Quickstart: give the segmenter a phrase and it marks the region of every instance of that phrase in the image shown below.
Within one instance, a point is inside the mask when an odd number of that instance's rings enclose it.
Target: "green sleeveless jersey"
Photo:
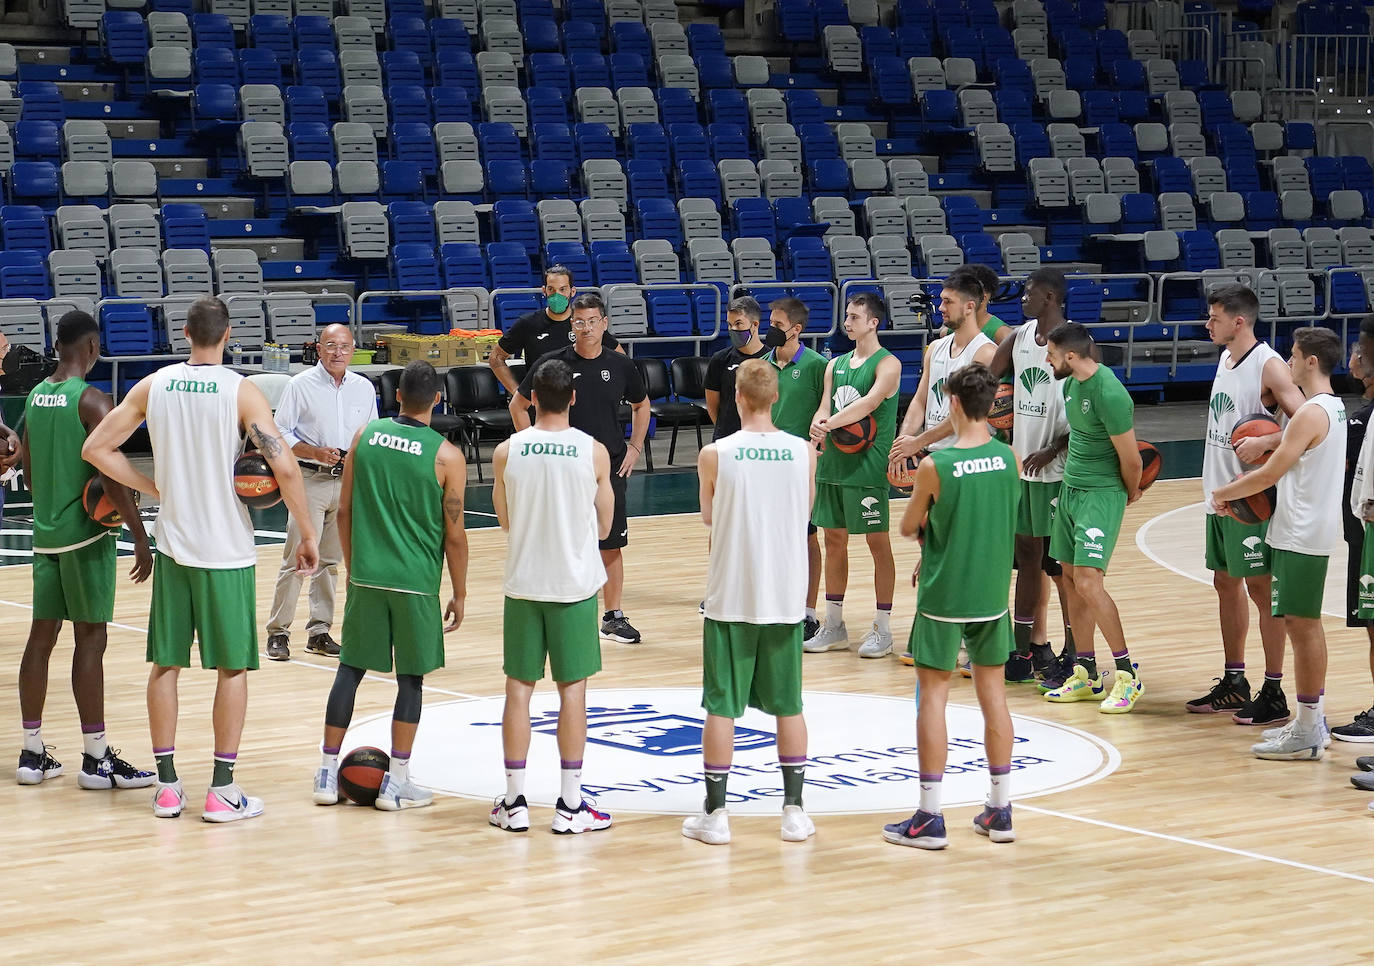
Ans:
[[[931,452],[930,457],[939,475],[939,496],[931,506],[925,532],[918,588],[917,609],[929,618],[956,621],[979,621],[995,619],[1007,613],[1020,487],[1013,449],[998,440],[992,441],[969,449],[950,447]]]
[[[895,393],[877,407],[872,414],[877,423],[877,435],[872,445],[860,453],[850,454],[840,452],[834,445],[827,445],[819,456],[816,478],[817,482],[859,487],[887,487],[888,456],[895,436],[898,398]],[[859,366],[853,366],[853,351],[836,359],[833,368],[829,412],[833,413],[866,395],[874,386],[878,365],[892,353],[881,348]]]
[[[444,525],[442,509],[442,489],[436,477],[436,457],[445,438],[427,426],[399,422],[396,418],[382,418],[365,425],[353,455],[351,540],[353,551],[349,582],[362,586],[408,593],[438,596],[443,558]]]
[[[33,496],[34,532],[34,551],[51,553],[80,547],[108,534],[110,530],[88,518],[82,502],[83,490],[89,479],[97,473],[80,455],[87,433],[79,414],[79,400],[89,385],[81,378],[72,378],[61,382],[41,381],[31,392],[26,400],[25,417],[29,447],[28,484]]]

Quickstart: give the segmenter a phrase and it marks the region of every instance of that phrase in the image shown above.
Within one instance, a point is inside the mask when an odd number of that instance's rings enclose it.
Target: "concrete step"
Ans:
[[[163,203],[172,203],[183,202],[203,205],[209,219],[251,220],[255,213],[255,201],[249,198],[204,196],[187,197],[163,195]]]
[[[61,46],[19,46],[16,50],[16,56],[19,64],[33,64],[62,65],[71,63],[71,52],[69,47]],[[6,25],[5,30],[7,40],[13,41],[21,38],[14,36],[18,30],[12,25]]]
[[[992,208],[992,191],[977,189],[955,189],[949,190],[930,191],[932,195],[939,197],[960,196],[973,198],[982,209],[986,210]],[[931,169],[927,168],[928,174]]]
[[[203,178],[208,177],[208,159],[194,158],[178,157],[180,158],[158,158],[148,159],[154,166],[160,178]]]
[[[115,85],[111,83],[72,81],[60,81],[55,83],[66,101],[89,102],[105,102],[114,101],[116,94]]]
[[[126,119],[114,120],[106,119],[105,123],[112,139],[158,140],[160,132],[159,123],[156,119]]]
[[[336,295],[342,294],[352,298],[356,297],[356,281],[337,279],[324,279],[326,280],[278,281],[265,282],[265,288],[269,291],[299,292],[314,296],[327,294]]]
[[[1006,233],[1022,233],[1030,235],[1033,243],[1042,247],[1046,245],[1047,228],[1042,225],[989,225],[983,230],[995,239]]]
[[[271,238],[219,238],[215,240],[214,247],[252,250],[258,254],[260,260],[272,260],[299,261],[304,260],[305,244],[304,239],[275,237]],[[287,287],[308,283],[304,281],[300,283],[289,283]]]

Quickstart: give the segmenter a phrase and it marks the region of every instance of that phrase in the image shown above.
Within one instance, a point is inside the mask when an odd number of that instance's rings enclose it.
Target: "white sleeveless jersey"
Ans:
[[[1345,425],[1346,415],[1342,401],[1332,394],[1321,394],[1305,402],[1298,412],[1312,406],[1320,407],[1328,415],[1328,429],[1324,440],[1301,455],[1296,465],[1281,477],[1278,483],[1277,505],[1268,529],[1266,541],[1271,547],[1310,555],[1325,556],[1335,552],[1343,543],[1341,496],[1344,478],[1347,434]]]
[[[1024,460],[1027,456],[1052,444],[1068,432],[1062,385],[1063,380],[1056,378],[1047,358],[1047,347],[1037,342],[1038,321],[1029,319],[1019,327],[1013,337],[1014,412],[1015,424],[1012,442],[1014,452]],[[1066,450],[1038,474],[1021,473],[1022,480],[1053,483],[1062,481]]]
[[[971,362],[981,346],[996,344],[979,331],[958,355],[954,355],[956,335],[952,334],[935,340],[927,354],[926,363],[930,368],[925,403],[925,421],[923,430],[930,430],[949,415],[949,401],[944,389],[945,380],[956,371]],[[957,437],[953,433],[930,445],[931,450],[941,449],[953,445]]]
[[[594,596],[607,579],[599,551],[596,505],[597,487],[593,437],[575,428],[554,432],[531,427],[511,436],[504,476],[509,528],[504,593],[511,598],[560,603],[578,602]]]
[[[1362,443],[1355,466],[1352,483],[1349,510],[1361,524],[1365,522],[1362,511],[1365,503],[1374,499],[1374,432],[1365,431]]]
[[[1202,477],[1204,504],[1208,505],[1213,491],[1231,481],[1247,469],[1232,449],[1230,439],[1235,424],[1241,417],[1266,412],[1262,399],[1263,370],[1270,359],[1281,359],[1278,353],[1265,343],[1259,342],[1232,366],[1230,350],[1223,350],[1212,385],[1207,416]]]
[[[805,614],[807,534],[810,507],[808,442],[781,431],[766,433],[740,431],[717,442],[718,468],[712,507],[712,532],[704,615],[714,621],[759,624],[791,624],[801,621]]]
[[[234,569],[255,565],[256,555],[252,524],[246,508],[234,493],[232,468],[242,448],[237,396],[244,377],[221,366],[177,363],[153,374],[147,407],[147,423],[154,459],[155,478],[161,501],[155,527],[157,549],[183,566],[207,569]]]

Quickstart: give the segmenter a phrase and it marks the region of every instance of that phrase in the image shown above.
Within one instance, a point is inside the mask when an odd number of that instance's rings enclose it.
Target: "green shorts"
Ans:
[[[1222,514],[1207,514],[1205,559],[1207,570],[1222,572],[1237,578],[1269,576],[1271,549],[1264,540],[1269,521],[1251,525]]]
[[[1016,530],[1017,535],[1037,537],[1048,537],[1052,534],[1055,506],[1055,501],[1060,497],[1061,485],[1060,481],[1050,482],[1022,480]]]
[[[980,666],[1000,666],[1005,664],[1013,650],[1013,637],[1009,612],[990,621],[957,622],[938,620],[918,612],[911,631],[910,646],[917,666],[951,672],[955,669],[961,643],[966,647],[972,664]]]
[[[356,585],[349,582],[341,638],[340,663],[353,667],[382,672],[392,671],[394,661],[396,674],[421,676],[444,666],[443,619],[439,598],[435,596],[380,589]]]
[[[113,620],[116,576],[116,541],[112,533],[80,548],[53,554],[35,553],[33,559],[33,619],[93,623],[106,623]]]
[[[1328,556],[1309,555],[1272,547],[1270,565],[1272,577],[1271,599],[1273,616],[1321,619],[1325,582],[1329,560]]]
[[[703,630],[703,706],[709,714],[735,719],[743,715],[748,706],[779,718],[801,714],[802,624],[754,624],[742,622],[719,622],[707,618]]]
[[[148,661],[160,667],[189,667],[192,640],[198,640],[201,667],[227,670],[258,669],[259,663],[256,616],[255,566],[230,569],[209,569],[182,566],[169,556],[159,553],[155,562],[146,654]]]
[[[863,534],[873,532],[887,532],[889,528],[889,486],[876,487],[851,486],[829,483],[817,483],[812,521],[820,529],[843,529],[852,534]]]
[[[1062,563],[1106,571],[1119,535],[1126,505],[1126,494],[1121,488],[1081,489],[1064,483],[1062,487],[1055,513],[1050,545],[1050,555]]]
[[[1361,620],[1374,620],[1374,524],[1366,522],[1364,526],[1364,537],[1358,573],[1358,585],[1356,606],[1354,616]]]
[[[504,609],[503,671],[509,678],[533,683],[544,677],[546,659],[554,682],[567,684],[588,678],[602,669],[600,646],[597,595],[578,602],[549,602],[505,597]]]

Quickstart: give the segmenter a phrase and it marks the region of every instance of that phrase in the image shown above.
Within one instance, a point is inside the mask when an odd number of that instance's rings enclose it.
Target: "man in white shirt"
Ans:
[[[361,427],[379,417],[374,387],[366,377],[347,369],[356,345],[350,328],[340,323],[323,328],[318,341],[320,362],[313,368],[291,378],[273,416],[301,468],[310,518],[319,537],[320,565],[310,582],[307,652],[337,658],[340,648],[329,634],[334,618],[337,569],[342,556],[337,522],[344,458],[350,442]],[[289,660],[289,630],[296,610],[301,580],[294,563],[301,534],[294,516],[290,520],[267,629],[267,657],[279,662]]]

